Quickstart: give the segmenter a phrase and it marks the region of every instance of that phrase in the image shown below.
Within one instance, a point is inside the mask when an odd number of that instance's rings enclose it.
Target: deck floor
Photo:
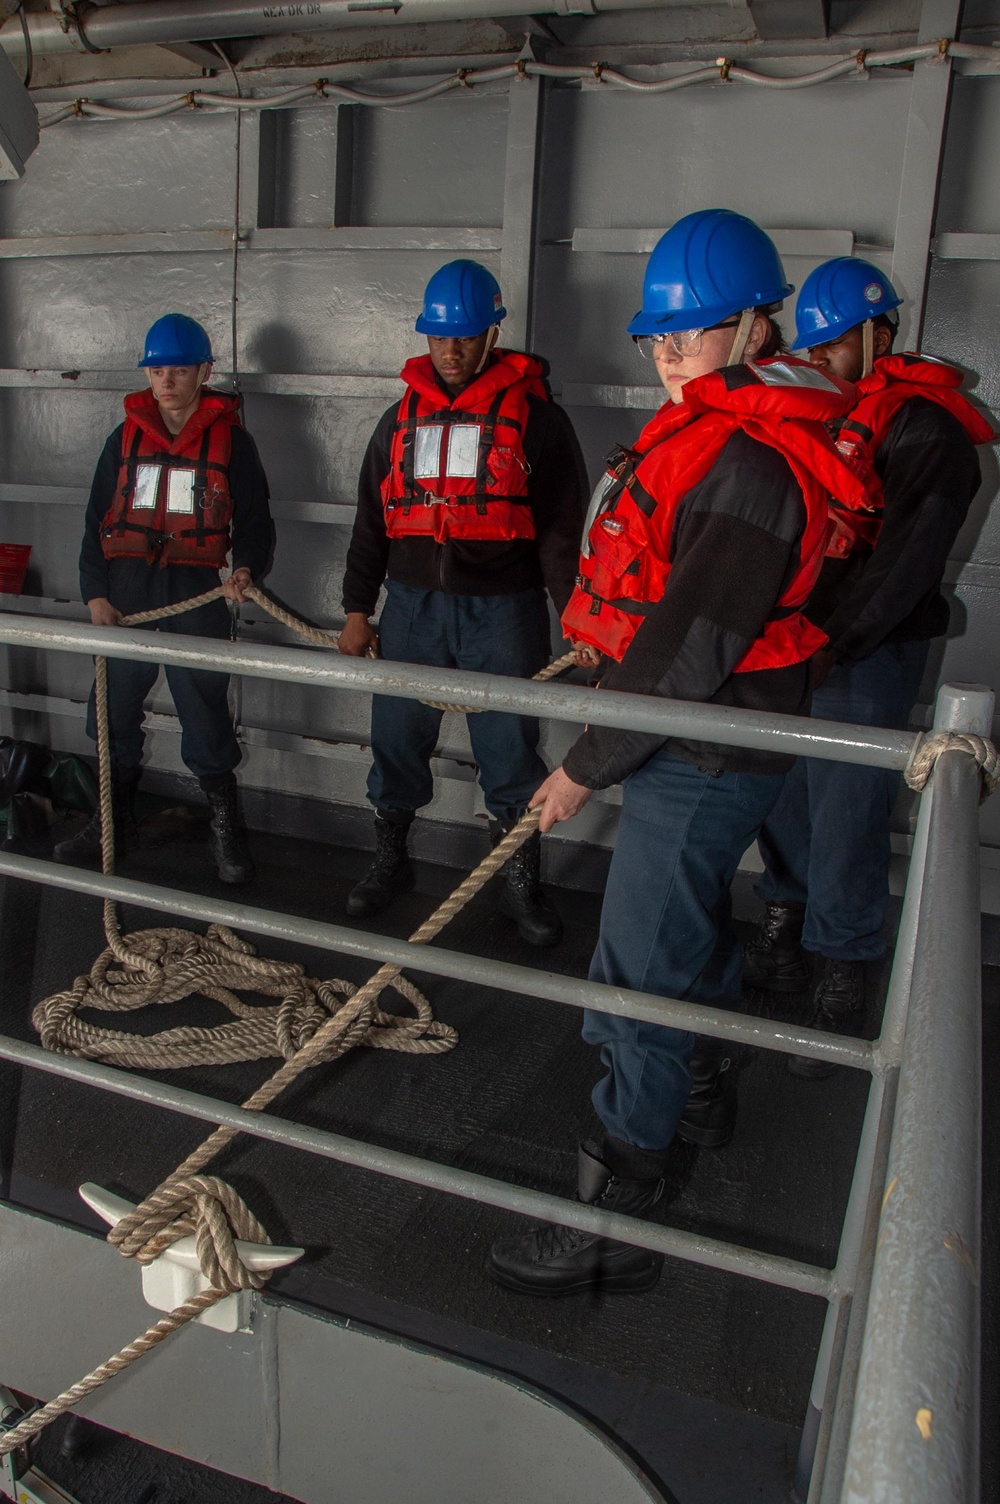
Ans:
[[[485,1259],[492,1239],[514,1220],[507,1214],[264,1143],[240,1140],[214,1166],[242,1192],[277,1241],[304,1244],[309,1257],[272,1282],[271,1291],[515,1372],[561,1394],[611,1428],[683,1504],[731,1504],[781,1496],[806,1403],[824,1310],[817,1300],[679,1262],[669,1261],[659,1287],[646,1295],[542,1300],[500,1292],[485,1277]],[[440,1018],[458,1027],[462,1043],[452,1054],[430,1058],[363,1049],[294,1085],[275,1109],[283,1116],[561,1195],[573,1191],[576,1142],[592,1128],[588,1094],[598,1069],[594,1053],[580,1042],[577,1010],[430,976],[418,977]],[[833,1263],[865,1100],[865,1079],[847,1070],[816,1084],[793,1079],[778,1055],[739,1049],[740,1113],[736,1138],[725,1151],[678,1154],[683,1193],[658,1215],[672,1224],[823,1264]],[[74,1190],[91,1179],[138,1201],[204,1136],[198,1124],[35,1073],[24,1073],[17,1101],[11,1198],[82,1226],[93,1226]],[[31,1005],[88,967],[103,945],[98,900],[0,880],[4,942],[0,959],[0,1029],[29,1040]],[[285,838],[257,837],[260,876],[248,897],[256,905],[342,923],[342,898],[366,860],[363,854]],[[441,936],[449,948],[584,975],[600,910],[595,896],[565,890],[555,897],[567,924],[564,943],[544,956],[529,950],[483,894]],[[215,880],[198,845],[178,844],[140,850],[121,864],[126,875],[231,898]],[[366,928],[405,936],[455,883],[448,869],[420,866],[418,889]],[[165,1072],[162,1080],[237,1102],[271,1071],[260,1063]],[[317,975],[365,979],[371,963],[262,942],[265,954],[304,960]],[[169,1023],[221,1021],[218,1006],[199,999],[174,1008]],[[167,1025],[162,1015],[131,1015],[127,1027],[152,1031]],[[874,1027],[886,969],[877,965],[870,978]],[[158,917],[127,909],[123,928],[162,923]],[[803,999],[782,999],[786,1016],[803,1017]],[[759,994],[744,1000],[750,1012],[772,1005]]]

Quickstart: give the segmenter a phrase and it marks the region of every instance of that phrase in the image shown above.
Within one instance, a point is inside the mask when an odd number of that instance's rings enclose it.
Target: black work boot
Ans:
[[[864,986],[865,962],[824,959],[822,972],[814,996],[814,1010],[809,1022],[809,1027],[831,1033],[857,1036],[863,1031],[867,1015]],[[827,1078],[838,1069],[836,1063],[816,1058],[791,1056],[787,1068],[796,1077],[815,1080]]]
[[[208,801],[211,812],[208,841],[209,856],[216,866],[220,880],[228,884],[241,885],[249,883],[255,875],[255,865],[251,856],[239,813],[236,776],[230,774],[223,777],[204,778],[199,781]]]
[[[733,1136],[737,1112],[736,1075],[729,1058],[716,1055],[699,1055],[695,1053],[689,1064],[692,1081],[692,1089],[676,1132],[681,1139],[706,1149],[716,1149],[728,1144]]]
[[[491,1279],[509,1289],[523,1293],[562,1296],[595,1288],[605,1291],[641,1291],[652,1287],[660,1277],[663,1255],[556,1224],[543,1224],[519,1235],[501,1237],[492,1247],[487,1268]],[[642,1214],[658,1200],[664,1188],[663,1177],[627,1179],[616,1175],[605,1161],[608,1151],[589,1141],[578,1147],[578,1200],[607,1210],[628,1214]],[[632,1150],[641,1167],[653,1169],[663,1156]],[[628,1153],[628,1145],[618,1147]]]
[[[113,769],[111,775],[112,809],[115,855],[123,856],[138,845],[138,827],[134,811],[135,796],[140,776],[138,770],[117,771]],[[58,843],[53,849],[53,857],[59,863],[100,869],[102,864],[101,816],[99,807],[91,816],[88,822],[76,835]]]
[[[373,863],[363,878],[351,890],[346,901],[346,913],[351,917],[371,917],[385,910],[397,896],[412,889],[414,885],[414,874],[407,850],[408,835],[413,816],[394,818],[396,813],[377,810],[375,818],[376,847]]]
[[[755,988],[777,992],[804,992],[809,987],[810,975],[808,957],[800,945],[806,906],[798,903],[768,903],[765,918],[743,950],[743,986],[749,989]]]
[[[501,872],[503,885],[498,905],[499,911],[515,921],[521,938],[535,947],[546,948],[558,944],[563,934],[562,921],[549,902],[540,881],[541,836],[536,830],[508,860]],[[518,816],[508,821],[490,820],[491,843],[494,848],[517,823]]]

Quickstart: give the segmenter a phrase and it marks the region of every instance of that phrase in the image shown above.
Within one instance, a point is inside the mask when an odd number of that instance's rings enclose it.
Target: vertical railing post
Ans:
[[[886,1180],[886,1161],[895,1105],[899,1062],[908,1004],[926,868],[927,834],[934,792],[930,785],[921,796],[879,1045],[882,1072],[872,1081],[838,1256],[835,1294],[827,1313],[795,1470],[793,1494],[798,1501],[839,1498],[870,1282],[879,1204]],[[989,732],[993,696],[980,686],[946,685],[940,689],[935,705],[934,730]]]
[[[912,845],[908,874],[896,943],[894,960],[885,1003],[879,1049],[886,1066],[899,1064],[906,1021],[925,872],[927,835],[934,794],[932,781],[921,795]],[[936,697],[933,721],[933,731],[968,731],[987,737],[991,731],[993,696],[987,687],[970,684],[949,684],[941,687]]]
[[[842,1504],[939,1504],[943,1499],[978,1499],[979,1237],[980,1209],[980,987],[978,803],[979,773],[968,751],[945,750],[932,773],[926,835],[926,869],[913,951],[909,1008],[902,1007],[886,1043],[890,1063],[897,1034],[902,1041],[899,1087],[847,1455]],[[956,728],[987,732],[992,721],[993,694],[977,685],[942,690],[940,711],[966,723]]]
[[[871,1079],[865,1114],[838,1253],[834,1296],[829,1302],[814,1373],[813,1382],[797,1458],[792,1495],[797,1504],[818,1499],[832,1445],[834,1410],[844,1391],[844,1381],[848,1371],[856,1371],[857,1353],[852,1356],[850,1339],[859,1299],[863,1302],[866,1291],[859,1274],[870,1262],[878,1216],[878,1204],[884,1179],[895,1100],[895,1074],[887,1078],[876,1076]]]

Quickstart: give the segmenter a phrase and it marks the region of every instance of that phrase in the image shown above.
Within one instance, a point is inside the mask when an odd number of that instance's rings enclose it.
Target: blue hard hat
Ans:
[[[416,332],[431,336],[460,338],[479,335],[500,322],[506,315],[499,284],[486,267],[469,259],[457,259],[440,268],[431,278],[426,287],[422,312],[415,324]]]
[[[193,366],[214,361],[209,335],[201,324],[188,316],[178,313],[171,313],[160,318],[151,326],[146,336],[144,354],[138,363],[139,367],[178,366]]]
[[[852,328],[899,307],[902,300],[885,274],[870,262],[850,257],[837,257],[820,265],[806,278],[799,295],[795,311],[796,331],[792,349],[807,349],[838,338]]]
[[[661,237],[648,259],[644,278],[642,308],[627,326],[629,335],[655,335],[666,331],[711,327],[745,309],[777,306],[793,289],[787,282],[776,248],[766,233],[750,219],[726,209],[701,210],[684,217]]]

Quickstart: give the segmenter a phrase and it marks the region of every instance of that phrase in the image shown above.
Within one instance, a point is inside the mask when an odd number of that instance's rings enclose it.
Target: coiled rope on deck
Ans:
[[[171,927],[121,934],[114,900],[104,900],[104,922],[108,945],[89,975],[38,1005],[33,1015],[46,1047],[60,1052],[155,1068],[285,1054],[284,1063],[241,1104],[246,1111],[262,1111],[309,1067],[334,1060],[358,1045],[439,1054],[459,1042],[456,1030],[433,1019],[429,1004],[395,964],[385,962],[363,986],[307,978],[302,966],[265,960],[224,926],[212,925],[204,936]],[[201,1268],[211,1287],[183,1303],[82,1379],[0,1437],[0,1456],[12,1451],[164,1339],[239,1288],[261,1288],[266,1277],[245,1268],[234,1241],[269,1242],[267,1232],[231,1186],[199,1172],[238,1134],[235,1128],[219,1127],[148,1197],[110,1229],[107,1240],[125,1256],[149,1263],[179,1238],[195,1233]],[[194,991],[216,999],[236,1015],[239,1024],[212,1029],[175,1029],[143,1039],[85,1024],[75,1016],[81,1007],[132,1009],[180,999]],[[428,944],[485,885],[538,827],[539,810],[531,810],[410,936],[410,944]],[[103,872],[114,872],[114,846],[105,658],[97,658],[95,671]],[[245,593],[284,624],[322,646],[337,646],[335,637],[300,621],[252,586]],[[221,587],[176,605],[123,618],[122,625],[135,625],[181,614],[222,595]],[[415,1018],[401,1018],[381,1012],[377,999],[390,986],[414,1006]],[[236,985],[283,999],[275,1008],[250,1008],[234,996]]]

